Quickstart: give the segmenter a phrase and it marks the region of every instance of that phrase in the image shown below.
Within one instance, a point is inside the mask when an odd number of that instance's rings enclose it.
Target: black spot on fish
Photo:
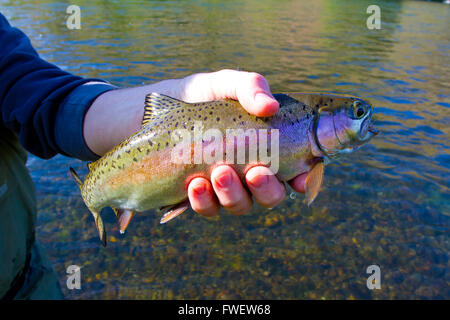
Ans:
[[[220,117],[217,117],[216,121],[217,119],[218,123],[220,121]]]
[[[153,146],[153,142],[150,140],[148,140],[149,145],[152,146]]]
[[[125,152],[129,154],[131,151],[132,150],[126,150]]]
[[[239,115],[238,118],[241,119],[242,117],[242,115]]]
[[[208,113],[211,115],[214,113],[211,111]]]
[[[206,121],[207,119],[206,115],[203,120]]]
[[[133,159],[134,162],[137,162],[137,158],[135,156]]]

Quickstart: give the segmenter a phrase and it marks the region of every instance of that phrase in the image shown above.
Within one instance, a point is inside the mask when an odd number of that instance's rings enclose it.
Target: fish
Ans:
[[[288,181],[300,174],[308,172],[305,184],[305,199],[309,207],[320,191],[323,181],[325,164],[339,156],[356,150],[378,133],[372,122],[373,107],[367,102],[355,96],[323,93],[278,93],[273,95],[280,105],[279,111],[271,117],[259,117],[249,114],[236,100],[228,99],[197,103],[188,103],[159,93],[149,93],[145,99],[145,109],[141,129],[117,145],[95,162],[88,163],[89,172],[83,182],[72,167],[70,171],[79,187],[85,204],[93,216],[102,245],[106,247],[106,233],[100,212],[103,207],[111,207],[118,219],[120,232],[124,233],[134,214],[152,209],[160,209],[163,214],[160,222],[165,224],[189,208],[187,189],[189,182],[196,177],[210,178],[212,170],[218,165],[229,164],[234,168],[241,180],[245,185],[245,173],[255,165],[271,166],[277,162],[275,174],[280,181]],[[250,157],[251,152],[261,155],[263,147],[272,156],[269,161]],[[237,161],[240,148],[245,150],[244,157]],[[251,137],[257,131],[256,140]]]

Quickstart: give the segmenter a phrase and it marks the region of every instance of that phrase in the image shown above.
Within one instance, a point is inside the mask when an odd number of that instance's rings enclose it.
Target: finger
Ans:
[[[229,212],[235,215],[240,215],[250,211],[252,204],[251,198],[248,192],[244,188],[239,178],[234,170],[230,166],[222,165],[213,170],[211,176],[211,180],[213,188],[221,205]]]
[[[218,202],[214,195],[214,191],[210,183],[207,179],[199,177],[194,179],[189,183],[188,190],[188,195],[191,206],[193,210],[202,215],[208,217],[217,215],[220,209],[219,203]]]
[[[226,69],[211,73],[200,73],[189,76],[181,80],[181,85],[178,86],[181,91],[174,95],[187,102],[198,102],[216,100],[228,98],[238,100],[241,104],[248,112],[257,116],[270,116],[276,113],[279,108],[279,103],[273,98],[267,81],[261,74]]]
[[[246,177],[247,184],[255,199],[257,203],[264,207],[269,208],[273,208],[284,200],[285,196],[285,187],[267,167],[258,166],[252,168],[247,172]]]
[[[297,192],[301,193],[305,193],[305,183],[308,173],[304,173],[299,175],[290,181],[289,182],[290,186]]]

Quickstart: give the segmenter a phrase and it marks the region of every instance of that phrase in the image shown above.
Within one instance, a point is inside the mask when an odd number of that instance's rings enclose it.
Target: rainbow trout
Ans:
[[[269,161],[262,161],[258,158],[250,158],[250,153],[254,154],[266,148],[267,154],[271,153],[271,169],[275,169],[276,175],[281,181],[287,181],[302,173],[309,172],[305,182],[306,198],[308,205],[316,198],[322,183],[325,162],[342,154],[353,151],[371,139],[377,132],[372,126],[372,107],[366,102],[356,97],[327,94],[297,93],[275,94],[275,98],[280,104],[280,110],[272,117],[262,118],[251,115],[235,100],[226,100],[197,103],[188,103],[163,95],[152,93],[146,96],[142,129],[116,146],[97,161],[88,164],[89,173],[83,183],[71,167],[70,170],[80,188],[84,202],[93,215],[102,244],[106,247],[106,234],[100,214],[101,209],[108,206],[112,207],[118,219],[122,234],[135,213],[158,208],[164,211],[161,223],[169,221],[189,208],[187,197],[187,186],[193,178],[201,176],[209,179],[213,168],[224,163],[232,165],[244,183],[246,170],[257,164],[269,166]],[[245,159],[238,162],[233,156],[244,148]],[[209,134],[197,134],[199,125]]]

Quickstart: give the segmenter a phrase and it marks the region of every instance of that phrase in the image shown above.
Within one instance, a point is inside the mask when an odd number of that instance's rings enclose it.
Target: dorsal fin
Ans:
[[[184,108],[188,103],[182,101],[168,96],[156,93],[151,93],[146,96],[145,101],[144,118],[143,116],[142,127],[153,121],[173,110],[180,108]]]

